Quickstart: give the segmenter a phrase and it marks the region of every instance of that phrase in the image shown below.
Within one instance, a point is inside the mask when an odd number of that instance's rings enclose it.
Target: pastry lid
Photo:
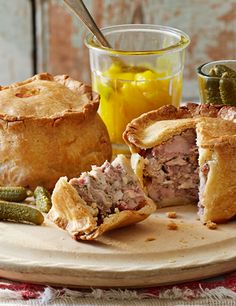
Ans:
[[[128,124],[124,133],[123,138],[130,148],[132,153],[138,153],[143,149],[148,149],[160,144],[187,129],[194,128],[199,121],[200,118],[209,117],[221,119],[222,122],[229,121],[236,126],[236,107],[220,105],[203,104],[201,105],[191,103],[186,104],[188,105],[177,108],[171,105],[167,105],[153,111],[146,113],[135,119]]]
[[[91,87],[73,79],[66,75],[59,75],[54,77],[47,73],[40,73],[22,82],[12,84],[12,85],[0,87],[0,118],[4,120],[11,121],[22,120],[30,118],[37,119],[55,119],[80,113],[83,115],[91,113],[96,113],[99,105],[99,96],[92,91]]]
[[[209,148],[209,149],[216,146],[223,146],[227,144],[227,143],[235,147],[236,145],[236,124],[232,121],[226,120],[219,118],[214,118],[204,117],[206,118],[202,118],[197,124],[196,127],[197,135],[198,135],[197,139],[197,143],[199,147],[204,148]]]

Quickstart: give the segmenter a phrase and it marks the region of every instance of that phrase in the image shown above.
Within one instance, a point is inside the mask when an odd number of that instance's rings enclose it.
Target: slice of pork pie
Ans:
[[[152,200],[145,195],[138,180],[131,167],[129,159],[122,155],[119,155],[112,163],[106,162],[100,167],[92,166],[91,172],[85,172],[78,178],[73,178],[68,182],[66,177],[60,178],[56,185],[52,195],[52,208],[47,216],[60,227],[68,231],[74,239],[91,240],[96,238],[103,233],[110,230],[139,222],[143,220],[156,210],[156,206]]]
[[[160,206],[181,205],[191,203],[199,203],[199,214],[203,224],[209,221],[218,222],[224,222],[236,216],[236,108],[227,106],[203,105],[190,104],[184,107],[165,106],[155,111],[147,113],[132,121],[128,126],[124,134],[124,138],[132,153],[132,165],[140,181],[148,196],[154,200]]]

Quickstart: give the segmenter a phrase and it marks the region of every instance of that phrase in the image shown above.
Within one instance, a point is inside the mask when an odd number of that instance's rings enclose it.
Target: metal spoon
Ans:
[[[97,40],[101,45],[101,46],[106,47],[112,49],[111,45],[109,43],[104,36],[96,24],[82,0],[64,0],[64,1],[72,10],[83,22],[96,38]],[[151,70],[152,69],[148,68],[140,66],[139,67],[135,66],[129,66],[124,63],[121,59],[117,57],[113,57],[113,61],[122,67],[123,72],[135,72],[133,73],[143,72],[147,70]]]
[[[96,38],[97,40],[103,47],[112,48],[96,24],[94,20],[90,14],[88,10],[84,4],[82,0],[63,0],[83,22],[86,26],[92,33]]]

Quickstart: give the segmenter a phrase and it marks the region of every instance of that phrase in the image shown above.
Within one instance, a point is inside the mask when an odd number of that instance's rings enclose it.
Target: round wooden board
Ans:
[[[175,283],[208,277],[234,270],[236,265],[236,221],[218,226],[217,230],[209,230],[197,220],[196,207],[189,205],[162,209],[141,223],[132,226],[107,233],[95,241],[87,242],[76,242],[67,233],[48,222],[41,226],[34,226],[0,222],[0,276],[10,279],[46,284],[81,287],[143,287]],[[165,213],[172,210],[177,211],[177,219],[168,219]],[[171,230],[167,228],[170,222],[175,222],[178,226],[177,230]]]

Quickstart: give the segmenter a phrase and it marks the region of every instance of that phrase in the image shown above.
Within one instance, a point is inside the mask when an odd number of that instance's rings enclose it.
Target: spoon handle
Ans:
[[[105,47],[110,48],[112,47],[110,45],[96,24],[82,0],[64,0],[64,1],[78,16],[84,23],[87,27],[95,36],[100,44]]]

